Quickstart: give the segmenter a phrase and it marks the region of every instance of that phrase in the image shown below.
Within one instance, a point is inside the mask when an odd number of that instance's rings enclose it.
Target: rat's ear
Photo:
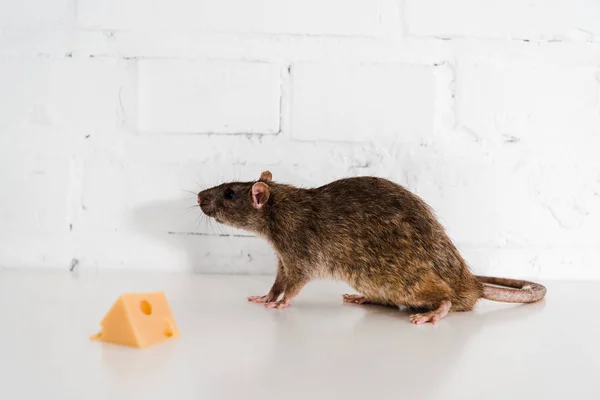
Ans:
[[[263,171],[260,176],[259,181],[267,182],[271,182],[272,180],[272,174],[271,172],[267,170],[268,171]]]
[[[253,208],[260,209],[268,201],[270,194],[270,189],[268,185],[262,182],[256,182],[252,187],[251,192],[252,190]]]

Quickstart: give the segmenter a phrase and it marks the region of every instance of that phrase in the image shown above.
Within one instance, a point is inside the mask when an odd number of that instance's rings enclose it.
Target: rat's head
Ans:
[[[263,229],[264,225],[264,218],[263,207],[269,199],[270,195],[270,185],[272,178],[270,171],[266,171],[261,174],[259,181],[255,182],[237,182],[225,183],[215,187],[201,191],[198,195],[198,203],[203,213],[221,223],[229,225],[234,227],[252,231],[259,231]]]

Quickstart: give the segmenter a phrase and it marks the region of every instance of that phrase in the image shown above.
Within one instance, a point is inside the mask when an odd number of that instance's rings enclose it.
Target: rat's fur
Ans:
[[[362,177],[342,179],[315,189],[302,189],[272,181],[270,172],[265,171],[258,182],[235,182],[223,184],[199,193],[198,201],[204,213],[228,225],[255,232],[269,241],[275,250],[279,260],[276,280],[268,295],[249,298],[255,302],[265,302],[268,307],[282,308],[287,306],[307,282],[319,278],[342,279],[362,295],[345,295],[346,302],[399,305],[434,311],[413,316],[414,323],[435,322],[443,317],[448,311],[470,311],[481,297],[500,301],[529,302],[540,300],[546,292],[543,286],[529,282],[477,277],[471,273],[466,263],[427,204],[417,196],[389,180],[372,177]],[[500,288],[484,285],[482,281],[516,287],[529,286],[526,290]],[[225,190],[235,193],[235,199],[226,199]],[[282,292],[283,300],[277,301]]]

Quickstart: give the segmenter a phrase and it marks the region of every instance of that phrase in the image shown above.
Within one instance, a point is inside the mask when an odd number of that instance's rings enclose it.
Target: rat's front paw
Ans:
[[[287,300],[288,301],[281,301],[269,302],[265,303],[265,307],[268,308],[272,308],[281,309],[289,307],[291,305],[291,301]]]
[[[270,295],[266,295],[262,296],[252,296],[248,297],[248,301],[250,302],[257,303],[267,303],[272,301],[272,299]]]

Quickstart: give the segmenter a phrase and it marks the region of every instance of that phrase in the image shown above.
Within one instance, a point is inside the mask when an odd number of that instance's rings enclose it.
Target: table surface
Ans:
[[[453,313],[436,325],[415,326],[408,323],[408,312],[391,308],[342,304],[341,295],[349,290],[343,283],[321,281],[308,284],[288,310],[272,310],[246,301],[246,296],[266,293],[273,277],[171,274],[152,272],[101,272],[17,271],[3,270],[0,279],[0,398],[11,399],[262,399],[361,399],[380,398],[457,399],[548,399],[561,398],[600,399],[600,338],[599,305],[600,282],[546,282],[549,291],[545,301],[528,305],[511,305],[482,301],[472,313]],[[88,340],[99,328],[99,322],[121,292],[165,291],[182,337],[142,350]]]

